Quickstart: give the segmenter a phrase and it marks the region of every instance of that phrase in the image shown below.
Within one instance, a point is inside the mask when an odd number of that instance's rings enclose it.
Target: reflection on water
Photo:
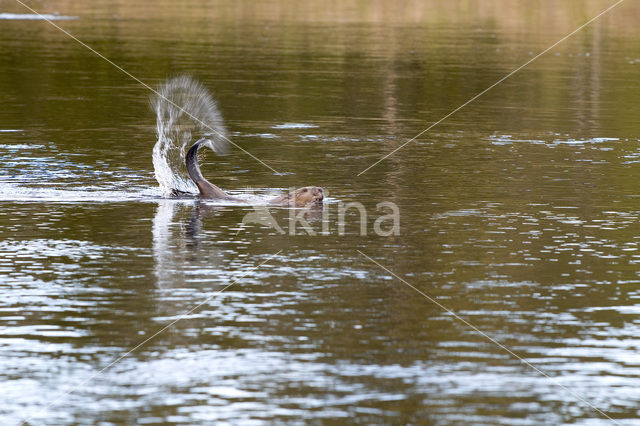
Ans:
[[[153,173],[154,122],[146,91],[42,21],[24,18],[19,5],[7,5],[0,16],[0,298],[0,423],[15,424],[28,417],[31,424],[173,424],[313,422],[464,424],[601,424],[606,419],[358,254],[362,251],[491,336],[620,423],[632,425],[640,418],[640,379],[639,172],[638,4],[626,3],[358,178],[358,173],[609,5],[603,1],[519,2],[510,1],[365,3],[286,2],[147,2],[103,0],[89,4],[44,2],[37,7],[61,20],[56,22],[153,86],[173,75],[191,73],[215,94],[233,141],[283,174],[278,176],[238,150],[204,161],[203,172],[212,182],[249,200],[261,200],[275,189],[318,184],[331,194],[324,216],[309,219],[315,229],[329,225],[327,235],[289,234],[263,224],[253,206],[163,199]],[[343,234],[337,232],[337,202],[358,201],[368,210],[366,228],[372,230],[377,204],[386,200],[400,206],[401,232],[396,236],[361,235],[357,212],[352,211]],[[199,304],[203,305],[84,386],[82,381]],[[285,231],[292,220],[288,208],[267,211]]]
[[[153,220],[153,248],[157,285],[162,288],[182,287],[186,281],[185,274],[187,273],[184,267],[185,263],[201,264],[199,273],[207,274],[218,269],[222,270],[216,275],[224,275],[224,252],[211,245],[205,253],[200,253],[200,244],[203,219],[215,221],[216,217],[224,214],[229,209],[221,206],[209,205],[195,201],[186,203],[175,200],[166,199],[158,202],[158,207]],[[182,213],[179,217],[184,223],[177,221],[176,217],[178,212]]]

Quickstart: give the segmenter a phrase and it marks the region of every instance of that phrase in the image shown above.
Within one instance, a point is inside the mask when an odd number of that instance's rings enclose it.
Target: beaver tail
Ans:
[[[205,179],[202,174],[198,162],[197,153],[200,146],[205,145],[211,147],[213,143],[208,139],[204,138],[197,141],[191,146],[186,155],[186,166],[189,176],[199,189],[201,198],[214,199],[227,199],[231,197],[218,187]]]

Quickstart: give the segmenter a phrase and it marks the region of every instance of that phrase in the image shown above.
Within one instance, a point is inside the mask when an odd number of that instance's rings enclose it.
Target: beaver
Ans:
[[[202,138],[195,142],[188,151],[185,158],[186,166],[189,176],[199,189],[200,197],[204,199],[219,199],[224,200],[245,201],[229,195],[220,188],[204,178],[201,172],[198,164],[197,153],[201,146],[207,146],[213,149],[212,141],[206,138]],[[300,188],[268,201],[268,204],[272,205],[294,207],[321,207],[323,202],[324,192],[322,188],[314,186],[309,186]],[[174,191],[174,195],[181,195],[180,191]]]

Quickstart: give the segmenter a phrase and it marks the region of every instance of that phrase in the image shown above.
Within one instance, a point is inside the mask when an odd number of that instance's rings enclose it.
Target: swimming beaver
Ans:
[[[189,176],[197,186],[199,190],[201,198],[244,201],[245,200],[230,196],[221,189],[204,178],[200,170],[197,160],[197,153],[199,148],[204,145],[213,149],[212,143],[209,139],[203,138],[194,143],[187,152],[186,157],[186,166]],[[319,187],[310,186],[297,189],[287,194],[271,199],[268,204],[293,207],[307,207],[322,206],[323,198],[323,189]]]

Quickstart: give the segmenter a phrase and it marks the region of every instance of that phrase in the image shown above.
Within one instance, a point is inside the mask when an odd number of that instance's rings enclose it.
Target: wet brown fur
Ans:
[[[206,139],[199,139],[188,151],[186,157],[186,166],[190,177],[197,186],[199,190],[201,199],[218,199],[244,201],[228,195],[220,188],[206,180],[201,173],[197,160],[197,152],[200,146],[208,141]],[[322,206],[323,198],[323,189],[319,187],[311,186],[297,189],[289,193],[275,198],[269,201],[267,204],[292,207],[318,207]]]

